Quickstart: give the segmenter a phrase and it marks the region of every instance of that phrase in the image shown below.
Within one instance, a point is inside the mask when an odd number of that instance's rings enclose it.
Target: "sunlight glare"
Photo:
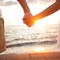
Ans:
[[[39,47],[41,48],[36,48],[32,51],[36,53],[42,52],[46,52],[47,51],[45,47]]]
[[[34,26],[39,27],[44,27],[46,24],[47,23],[43,20],[39,20],[35,22]]]
[[[46,26],[48,24],[58,24],[60,17],[59,18],[60,12],[58,10],[57,12],[44,18],[42,19],[37,20],[34,25],[35,26],[39,28],[39,27]],[[51,5],[53,3],[49,4],[43,4],[41,5],[40,3],[35,3],[37,4],[33,5],[33,8],[31,4],[30,6],[31,10],[34,16],[35,15],[39,13]],[[56,16],[57,16],[57,17],[56,18]]]

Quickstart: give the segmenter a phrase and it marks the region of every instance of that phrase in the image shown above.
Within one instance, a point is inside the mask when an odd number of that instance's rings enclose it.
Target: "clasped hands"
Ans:
[[[33,20],[33,15],[30,13],[26,13],[23,18],[23,23],[27,25],[29,27],[33,26],[33,25],[35,22],[34,18]]]

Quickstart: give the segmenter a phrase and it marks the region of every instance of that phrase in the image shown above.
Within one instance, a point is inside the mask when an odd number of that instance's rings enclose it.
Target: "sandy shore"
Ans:
[[[0,60],[60,60],[60,53],[58,52],[44,52],[42,53],[31,53],[27,54],[29,53],[25,54],[12,54],[0,55]]]

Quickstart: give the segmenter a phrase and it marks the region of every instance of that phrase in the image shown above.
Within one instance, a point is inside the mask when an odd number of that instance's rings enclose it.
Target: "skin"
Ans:
[[[60,0],[56,0],[56,2],[43,11],[40,13],[29,19],[25,19],[24,22],[25,22],[27,26],[31,27],[35,22],[36,20],[41,19],[52,14],[60,9]]]
[[[34,16],[33,17],[28,6],[26,2],[26,0],[17,0],[21,5],[23,9],[24,13],[23,21],[26,25],[30,27],[34,24],[36,20],[41,19],[47,16],[52,14],[60,9],[60,0],[56,0],[56,2],[43,11],[40,13]]]
[[[26,0],[17,0],[20,4],[22,7],[24,12],[24,16],[23,19],[31,18],[32,16],[32,15],[28,6]],[[24,21],[23,20],[23,22],[24,22]]]
[[[41,19],[47,16],[52,14],[60,9],[60,0],[56,0],[56,2],[43,11],[35,16],[35,18],[36,16],[38,20],[40,18]]]

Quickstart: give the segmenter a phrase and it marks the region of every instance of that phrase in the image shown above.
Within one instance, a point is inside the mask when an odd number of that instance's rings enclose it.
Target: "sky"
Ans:
[[[18,0],[0,0],[0,9],[1,7],[3,17],[5,21],[5,25],[23,25],[23,23],[22,19],[24,15],[23,9],[22,8],[18,2],[16,1]],[[35,15],[42,11],[48,7],[56,1],[54,0],[26,0],[29,7],[33,15]],[[36,23],[37,25],[37,23],[40,24],[40,23],[43,24],[55,24],[59,22],[60,18],[60,10],[55,13],[47,17],[42,19]],[[52,22],[52,20],[53,20],[53,21]]]

